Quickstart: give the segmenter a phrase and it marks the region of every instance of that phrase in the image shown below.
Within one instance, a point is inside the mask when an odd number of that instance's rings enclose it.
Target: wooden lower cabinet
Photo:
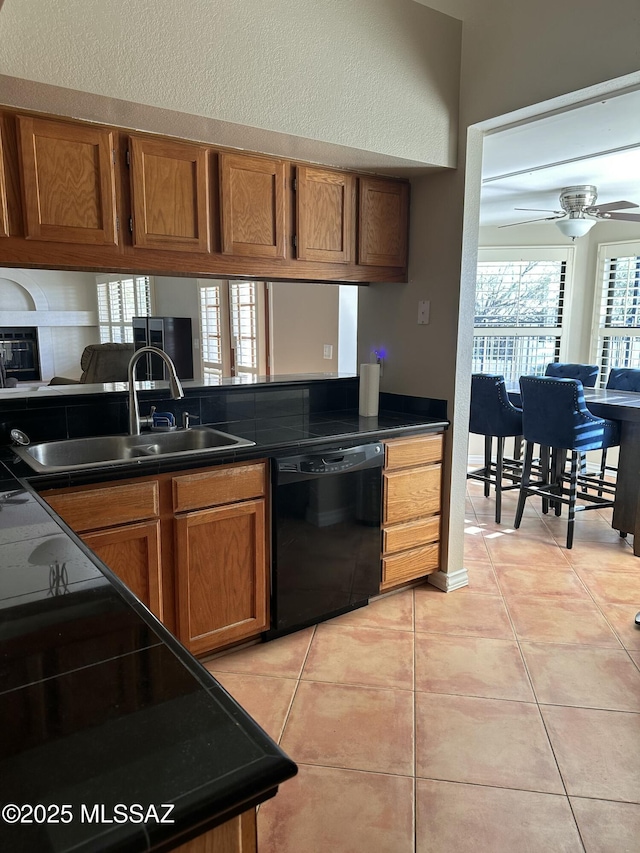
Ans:
[[[166,474],[92,486],[42,492],[41,496],[143,603],[172,630],[193,654],[204,654],[255,636],[268,628],[267,463],[262,461],[217,466],[175,474]]]
[[[381,592],[420,578],[438,570],[440,565],[441,492],[443,433],[385,441],[385,466],[383,474],[382,579]]]
[[[265,552],[266,531],[264,499],[259,499],[186,513],[176,517],[176,545],[178,616],[178,638],[196,655],[258,633],[267,628],[267,578]]]
[[[84,542],[131,590],[161,621],[163,617],[162,579],[160,553],[160,520],[155,520],[134,524],[124,525],[81,535]]]
[[[173,853],[257,853],[256,809],[251,809],[211,830],[175,848]]]

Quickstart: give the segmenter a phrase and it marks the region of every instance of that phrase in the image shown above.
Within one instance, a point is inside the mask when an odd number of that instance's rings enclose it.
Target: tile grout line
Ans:
[[[289,720],[294,703],[302,678],[302,673],[310,652],[311,646],[315,637],[317,625],[314,625],[308,647],[301,664],[293,693],[281,727],[280,734],[277,742],[280,746],[282,741],[287,724]]]
[[[527,662],[522,650],[521,642],[528,642],[525,640],[521,640],[515,628],[502,587],[498,581],[501,596],[514,630],[515,637],[533,692],[540,716],[558,771],[565,793],[566,799],[574,821],[580,842],[585,851],[586,847],[571,801],[552,741],[542,711]],[[607,618],[600,603],[596,599],[588,585],[577,572],[573,563],[566,558],[570,568],[583,586],[597,611],[603,618],[624,651],[626,651],[629,658],[633,661],[621,639]],[[493,556],[488,548],[487,548],[494,573],[498,576]],[[551,536],[557,548],[561,548],[560,543],[556,541],[551,531],[549,531]],[[558,705],[555,707],[573,707],[575,706]],[[601,710],[614,710],[612,709],[598,709]],[[586,710],[599,710],[589,708]],[[561,644],[564,645],[575,645],[573,644]],[[579,646],[585,644],[575,644]],[[587,648],[592,648],[592,646],[587,646]],[[619,802],[615,800],[611,802]]]
[[[577,820],[569,797],[565,780],[549,732],[547,725],[542,712],[529,667],[522,649],[521,641],[516,629],[501,586],[498,580],[498,586],[502,601],[512,627],[520,656],[524,666],[538,711],[539,717],[543,727],[557,770],[564,792],[567,804],[570,810],[580,842],[584,851],[586,850],[581,831]],[[497,580],[499,575],[495,570],[495,566],[493,558],[490,553],[491,563]],[[560,547],[556,542],[556,547]]]

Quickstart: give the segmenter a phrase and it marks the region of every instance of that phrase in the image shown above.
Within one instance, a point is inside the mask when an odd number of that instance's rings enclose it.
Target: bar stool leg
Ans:
[[[554,462],[553,471],[553,475],[554,490],[556,490],[560,496],[562,495],[563,479],[566,463],[566,451],[559,449],[555,449],[553,452]],[[554,503],[555,514],[557,517],[561,516],[562,510],[562,503],[558,501]]]
[[[490,484],[488,479],[491,475],[491,466],[492,444],[492,436],[488,435],[485,438],[485,460],[484,458],[485,465],[484,474],[487,479],[484,484],[484,496],[489,498],[490,492]]]
[[[519,528],[522,518],[527,496],[527,488],[530,483],[534,444],[527,440],[526,445],[524,462],[519,496],[514,525],[515,529]]]
[[[605,475],[606,471],[606,466],[607,450],[606,448],[602,450],[600,470],[598,475],[600,480],[604,480]],[[603,496],[603,489],[600,487],[597,492],[598,496]]]
[[[542,480],[544,484],[549,485],[550,483],[550,450],[548,447],[540,445],[540,467]],[[549,499],[544,497],[542,499],[542,510],[543,514],[548,514],[549,508]]]
[[[574,532],[575,508],[577,493],[577,482],[578,470],[581,454],[577,451],[572,451],[571,456],[570,490],[569,497],[568,525],[567,530],[567,541],[566,546],[568,550],[572,548]]]
[[[496,504],[495,519],[496,523],[500,523],[501,519],[501,501],[503,470],[503,466],[505,439],[504,437],[497,437],[496,477],[496,483],[495,487],[496,497]]]
[[[514,437],[514,441],[513,458],[515,460],[520,460],[522,455],[523,436],[519,435]]]

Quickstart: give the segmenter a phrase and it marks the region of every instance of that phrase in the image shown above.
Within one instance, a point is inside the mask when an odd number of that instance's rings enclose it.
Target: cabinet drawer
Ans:
[[[436,515],[429,518],[393,525],[383,530],[383,553],[387,554],[412,548],[425,544],[438,541],[440,537],[440,516]]]
[[[439,542],[410,550],[382,559],[382,581],[381,588],[384,589],[406,581],[416,579],[439,569],[440,549]]]
[[[384,507],[383,524],[407,521],[436,514],[440,511],[441,465],[432,466],[387,473],[383,474],[384,488]]]
[[[385,443],[385,469],[392,469],[431,464],[442,460],[443,446],[443,433],[395,440]]]
[[[108,486],[96,489],[67,493],[61,493],[49,495],[45,492],[41,496],[63,519],[76,532],[99,529],[151,518],[159,514],[158,482],[154,481]]]
[[[263,497],[266,491],[266,463],[231,465],[207,471],[173,478],[173,504],[175,512],[181,512],[256,498]]]

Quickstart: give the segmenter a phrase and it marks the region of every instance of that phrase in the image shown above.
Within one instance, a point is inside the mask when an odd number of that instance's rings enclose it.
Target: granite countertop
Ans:
[[[113,575],[61,529],[51,514],[0,465],[0,707],[3,724],[0,736],[0,806],[42,806],[31,824],[11,823],[11,808],[0,821],[0,850],[13,851],[138,851],[173,846],[171,841],[198,825],[198,834],[275,794],[278,784],[296,773],[295,765],[226,692]],[[117,803],[127,807],[139,804],[148,822],[109,823]],[[59,822],[41,823],[43,816]]]

